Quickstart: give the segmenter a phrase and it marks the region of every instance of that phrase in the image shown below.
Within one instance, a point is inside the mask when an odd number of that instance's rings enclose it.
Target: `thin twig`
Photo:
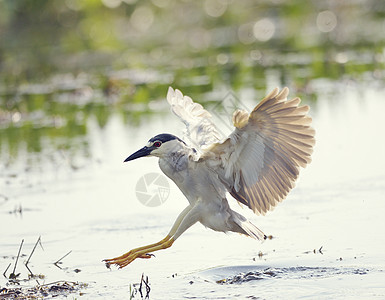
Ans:
[[[143,297],[142,288],[143,284],[142,286],[143,282],[146,288],[146,294],[145,298],[147,299],[149,298],[149,294],[151,289],[148,283],[148,277],[147,275],[145,280],[144,275],[144,273],[142,273],[141,282],[140,281],[139,291],[142,299]]]
[[[45,284],[39,286],[41,287],[50,286],[50,285],[62,283],[69,283],[75,285],[80,283],[76,282],[63,280],[59,280],[57,281],[52,282]]]
[[[33,275],[34,277],[34,275],[30,268],[29,268],[27,264],[25,264],[25,266],[28,270],[32,279]]]
[[[61,269],[61,267],[57,264],[61,263],[61,259],[62,260],[69,255],[72,251],[73,250],[70,251],[54,263],[54,265],[55,265],[59,268]]]
[[[148,283],[149,279],[148,281],[148,276],[146,276],[146,281],[144,281],[144,282],[146,286],[146,298],[150,297],[149,296],[150,291],[151,289]]]
[[[13,271],[11,274],[12,275],[16,276],[15,273],[15,272],[17,265],[20,254],[24,241],[24,239],[22,239],[19,249],[16,259]]]
[[[45,251],[43,246],[42,243],[41,236],[39,236],[39,244],[42,250]]]
[[[4,277],[8,279],[6,275],[6,273],[11,265],[11,264],[10,262],[7,268],[6,268],[3,274]]]
[[[40,242],[41,245],[41,236],[39,236],[39,237],[32,250],[32,251],[25,264],[26,267],[29,271],[32,277],[34,275],[33,273],[28,266],[28,264],[39,242]]]
[[[141,297],[142,298],[143,298],[142,289],[142,284],[144,276],[144,273],[142,273],[141,279],[140,283],[139,290]]]

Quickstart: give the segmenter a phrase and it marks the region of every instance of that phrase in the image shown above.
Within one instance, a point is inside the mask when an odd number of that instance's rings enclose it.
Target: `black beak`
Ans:
[[[134,153],[124,160],[124,162],[126,162],[142,157],[147,156],[151,153],[153,149],[145,146],[145,147],[142,148]]]

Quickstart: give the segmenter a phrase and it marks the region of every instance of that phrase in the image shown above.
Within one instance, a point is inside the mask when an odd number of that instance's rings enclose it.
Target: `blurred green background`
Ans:
[[[61,1],[39,0],[0,0],[0,155],[2,167],[10,165],[25,153],[41,153],[45,147],[87,157],[92,155],[86,138],[89,133],[89,118],[96,119],[100,129],[107,125],[112,115],[118,115],[128,127],[138,126],[157,112],[149,105],[154,101],[163,101],[169,85],[181,89],[184,93],[201,102],[205,99],[220,102],[221,98],[211,93],[216,90],[232,90],[236,95],[248,88],[265,93],[272,74],[279,79],[278,85],[291,87],[291,93],[301,96],[305,102],[317,101],[317,91],[313,83],[336,82],[343,80],[362,81],[369,80],[384,81],[385,41],[385,1],[369,0],[344,1],[234,0],[179,1],[173,0],[136,1],[132,0],[69,0]]]

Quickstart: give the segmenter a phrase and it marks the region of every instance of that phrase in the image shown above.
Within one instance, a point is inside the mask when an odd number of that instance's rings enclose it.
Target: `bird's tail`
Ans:
[[[260,229],[241,215],[237,213],[233,218],[236,224],[244,231],[243,233],[255,239],[264,241],[267,237]]]
[[[242,224],[240,225],[242,229],[246,231],[249,236],[255,239],[264,241],[267,238],[265,234],[257,227],[252,223],[250,221],[246,220],[247,221],[242,222]]]

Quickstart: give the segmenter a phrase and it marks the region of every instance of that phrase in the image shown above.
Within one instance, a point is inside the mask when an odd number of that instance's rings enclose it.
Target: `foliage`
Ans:
[[[385,3],[376,0],[344,1],[252,1],[208,0],[204,1],[146,0],[59,1],[39,0],[1,0],[0,6],[0,155],[12,161],[24,146],[31,152],[40,152],[47,142],[55,149],[70,149],[76,152],[86,148],[89,118],[95,118],[102,129],[113,115],[118,113],[129,126],[137,126],[142,118],[151,116],[150,102],[164,97],[169,85],[179,88],[196,99],[204,99],[217,89],[239,91],[246,89],[264,91],[273,73],[281,85],[288,85],[299,95],[311,100],[317,98],[309,86],[317,79],[338,80],[345,77],[355,80],[368,76],[384,81],[384,52],[383,17],[385,13]]]

